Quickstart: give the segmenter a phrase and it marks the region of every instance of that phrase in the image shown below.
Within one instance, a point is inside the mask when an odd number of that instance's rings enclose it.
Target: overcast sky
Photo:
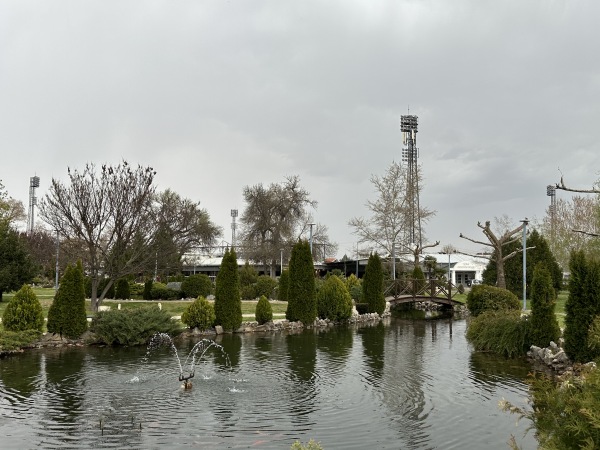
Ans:
[[[547,204],[546,185],[558,181],[562,170],[566,183],[589,188],[600,176],[600,3],[596,0],[385,0],[289,1],[280,0],[58,1],[0,1],[0,177],[10,195],[28,204],[29,178],[37,174],[41,179],[38,197],[44,197],[52,178],[67,180],[67,167],[82,169],[87,162],[116,164],[123,160],[156,168],[158,189],[169,188],[202,204],[230,241],[230,209],[243,210],[243,186],[283,181],[286,175],[297,175],[318,204],[314,220],[326,224],[341,256],[356,247],[356,238],[346,223],[351,217],[368,215],[364,202],[374,198],[370,175],[383,173],[393,160],[401,161],[400,115],[408,113],[419,115],[418,145],[425,184],[420,203],[438,212],[426,229],[427,238],[468,250],[474,247],[458,235],[483,238],[475,223],[506,214],[517,221],[525,217],[542,219]]]

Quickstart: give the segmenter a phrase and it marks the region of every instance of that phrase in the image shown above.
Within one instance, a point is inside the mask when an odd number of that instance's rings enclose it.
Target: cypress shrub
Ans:
[[[176,321],[171,320],[169,313],[153,305],[146,307],[100,312],[94,317],[91,327],[91,331],[96,335],[98,342],[110,345],[146,345],[156,333],[161,333],[174,334],[179,332],[179,326]]]
[[[29,285],[23,285],[20,290],[16,293],[7,306],[2,317],[2,322],[6,331],[19,332],[29,330],[33,330],[42,331],[44,323],[44,318],[42,308],[40,303],[32,289]]]
[[[185,278],[181,286],[182,293],[185,298],[197,298],[201,296],[206,297],[212,293],[212,282],[207,274],[196,274]]]
[[[238,265],[235,251],[232,249],[227,249],[223,258],[219,272],[216,279],[215,300],[214,306],[216,318],[215,323],[222,326],[226,330],[236,330],[241,326],[242,320]]]
[[[239,274],[240,294],[242,299],[247,300],[255,299],[257,296],[256,289],[255,285],[258,279],[258,273],[254,267],[250,265],[248,261],[246,261],[243,267],[239,268]]]
[[[492,310],[519,310],[521,307],[521,303],[515,294],[505,289],[487,285],[475,285],[470,291],[467,296],[467,307],[472,316],[477,316],[485,311]]]
[[[547,347],[551,341],[558,342],[561,332],[555,314],[556,295],[551,274],[542,261],[535,266],[531,287],[531,313],[529,320],[528,344],[540,347]]]
[[[262,295],[259,300],[256,306],[255,313],[255,319],[259,324],[263,324],[269,322],[273,320],[273,316],[271,304],[269,302],[266,296]]]
[[[317,295],[318,316],[322,319],[329,319],[335,321],[341,321],[350,318],[352,313],[352,299],[344,282],[338,276],[331,276],[326,279]]]
[[[583,251],[573,251],[570,256],[570,262],[569,295],[565,304],[566,318],[565,316],[564,345],[565,351],[573,362],[589,362],[596,352],[588,347],[588,337],[589,329],[597,313],[598,294],[599,268],[596,263],[588,263]]]
[[[353,300],[360,302],[362,298],[362,291],[361,280],[357,278],[355,274],[351,274],[350,276],[346,278],[345,283],[346,281],[346,286]]]
[[[151,300],[152,298],[152,294],[153,280],[151,279],[147,279],[144,284],[143,295],[143,299],[146,300]]]
[[[128,280],[124,278],[120,278],[116,283],[115,294],[115,299],[123,299],[123,300],[132,298],[131,297],[130,288]]]
[[[363,298],[362,301],[369,304],[369,312],[374,313],[382,314],[385,309],[386,303],[383,291],[383,270],[380,258],[377,253],[372,253],[369,258],[362,283]]]
[[[268,299],[272,298],[274,290],[277,286],[277,281],[270,277],[271,276],[262,275],[257,278],[255,285],[255,298],[258,297],[264,296]]]
[[[476,350],[483,351],[489,351],[503,355],[507,357],[515,357],[524,355],[528,351],[527,338],[527,321],[521,317],[520,311],[514,310],[488,310],[482,312],[477,316],[470,319],[466,337]]]
[[[181,321],[191,329],[196,328],[202,331],[212,327],[215,321],[215,313],[213,305],[204,298],[205,297],[200,296],[190,305],[186,308],[181,317]]]
[[[279,279],[278,290],[278,299],[282,301],[288,301],[289,285],[290,280],[289,277],[289,270],[285,268],[282,272]]]
[[[288,293],[288,306],[286,312],[286,318],[291,321],[301,321],[304,325],[309,325],[313,323],[317,316],[317,309],[315,279],[313,261],[309,244],[306,240],[297,242],[293,247],[289,266],[290,276],[290,283]]]
[[[422,292],[426,285],[426,281],[425,276],[420,266],[415,266],[412,272],[412,277],[414,281],[413,288],[415,296],[416,295]]]
[[[47,328],[49,332],[73,339],[80,337],[87,329],[87,321],[85,307],[85,292],[83,270],[80,260],[76,266],[68,265],[62,278],[58,290],[55,295],[53,302],[48,312],[48,317]]]

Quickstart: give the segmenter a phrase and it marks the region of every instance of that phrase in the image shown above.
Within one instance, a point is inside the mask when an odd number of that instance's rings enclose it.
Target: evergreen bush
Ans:
[[[355,274],[351,274],[350,276],[346,278],[345,283],[346,281],[346,286],[353,300],[360,302],[362,298],[362,291],[361,280],[357,278]]]
[[[572,361],[585,363],[599,356],[599,351],[589,346],[588,338],[590,327],[595,317],[600,314],[600,267],[599,263],[587,260],[582,250],[571,253],[570,262],[569,295],[565,304],[566,311],[564,337],[565,342],[564,349]]]
[[[352,311],[352,299],[348,291],[344,282],[337,276],[329,276],[324,282],[322,287],[317,294],[317,304],[318,314],[321,319],[329,319],[333,321],[339,321],[346,320],[351,317]]]
[[[273,320],[273,316],[271,304],[269,302],[266,296],[262,295],[259,300],[256,306],[255,313],[255,319],[259,324],[263,324],[269,322]]]
[[[99,298],[100,296],[108,284],[111,283],[109,288],[104,298],[109,299],[114,299],[115,297],[115,284],[108,278],[104,278],[99,281],[98,286],[98,290],[97,294]]]
[[[119,310],[104,311],[97,314],[92,321],[91,330],[96,335],[98,342],[110,345],[143,345],[147,344],[155,333],[160,333],[175,334],[179,332],[180,328],[177,322],[171,319],[169,313],[153,305],[144,307]]]
[[[147,279],[144,284],[143,295],[143,299],[146,300],[152,300],[152,294],[153,280],[151,279]]]
[[[0,331],[0,354],[17,351],[26,346],[30,345],[36,341],[42,336],[42,332],[38,330],[29,329],[24,331],[10,331],[6,330]]]
[[[361,315],[369,313],[369,304],[367,303],[357,303],[355,304],[357,312],[357,313]]]
[[[243,300],[254,300],[256,297],[256,286],[257,285],[253,284],[252,285],[248,285],[240,287],[240,295]]]
[[[413,290],[415,295],[421,294],[426,285],[426,281],[425,276],[420,266],[415,266],[412,272],[413,286]]]
[[[286,312],[286,318],[290,321],[301,321],[304,325],[309,325],[313,323],[317,316],[317,309],[315,279],[313,261],[309,244],[306,240],[297,242],[293,247],[289,265],[290,277],[290,284],[288,294],[288,306]]]
[[[201,296],[206,297],[212,294],[213,288],[212,282],[207,274],[197,274],[186,277],[182,283],[181,288],[182,293],[185,298],[197,298]]]
[[[487,310],[481,312],[478,316],[470,318],[466,337],[476,350],[481,351],[489,351],[509,357],[515,357],[524,355],[528,351],[527,334],[528,328],[526,319],[521,317],[520,311],[514,310]]]
[[[180,298],[181,293],[178,290],[170,289],[163,283],[157,282],[153,284],[151,291],[151,300],[174,300]]]
[[[278,299],[282,301],[288,301],[289,285],[289,270],[285,269],[282,272],[279,279],[278,288],[277,293],[278,291]]]
[[[535,266],[531,287],[531,313],[529,318],[528,345],[535,345],[543,348],[548,346],[551,341],[557,343],[561,333],[555,314],[556,295],[551,275],[542,261]]]
[[[219,272],[216,279],[215,300],[214,304],[216,317],[215,323],[222,326],[226,330],[236,330],[241,326],[242,320],[241,300],[240,293],[238,265],[235,251],[232,249],[227,249],[223,258]]]
[[[44,318],[41,304],[32,289],[29,285],[23,285],[10,301],[3,314],[2,321],[5,330],[15,332],[20,332],[28,330],[33,330],[42,331],[44,323]]]
[[[80,337],[87,329],[87,320],[85,306],[85,293],[83,268],[80,260],[75,266],[68,265],[64,273],[52,304],[49,309],[47,326],[48,332],[61,335],[73,339]]]
[[[467,296],[467,308],[472,316],[477,316],[485,311],[492,310],[519,310],[521,307],[521,303],[515,294],[505,289],[487,285],[475,285],[470,291]]]
[[[273,297],[273,293],[277,285],[277,281],[270,277],[271,276],[262,275],[257,278],[255,285],[255,297],[265,296],[268,300]]]
[[[374,313],[382,314],[385,309],[386,303],[383,290],[383,270],[380,258],[377,253],[372,253],[369,258],[362,283],[363,297],[362,301],[369,304],[369,312]]]
[[[240,294],[242,299],[246,300],[250,300],[254,299],[258,296],[256,292],[256,287],[255,285],[258,279],[258,273],[254,267],[250,265],[247,260],[244,265],[239,270],[239,274]]]
[[[131,297],[129,282],[126,278],[121,278],[117,280],[115,290],[115,299],[124,299],[122,300],[130,299]]]
[[[196,328],[203,331],[212,327],[215,321],[215,314],[213,305],[204,298],[205,297],[200,296],[190,305],[186,308],[181,317],[182,322],[191,329]]]

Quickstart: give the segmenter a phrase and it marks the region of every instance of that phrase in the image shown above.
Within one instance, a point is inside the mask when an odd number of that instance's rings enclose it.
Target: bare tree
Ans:
[[[484,226],[479,221],[477,225],[482,231],[488,240],[488,242],[480,241],[464,236],[461,232],[460,237],[474,243],[493,248],[490,256],[486,255],[474,255],[462,252],[460,253],[472,256],[482,257],[489,260],[495,259],[497,267],[497,286],[506,289],[506,280],[504,266],[505,261],[522,252],[522,248],[505,255],[503,253],[503,247],[520,239],[518,233],[522,231],[525,224],[523,223],[519,226],[515,228],[505,230],[499,236],[491,230],[490,221],[486,221]]]
[[[40,205],[40,215],[62,238],[69,245],[85,245],[86,257],[84,262],[92,284],[91,302],[93,311],[97,310],[109,289],[116,279],[125,275],[143,272],[154,266],[158,253],[166,253],[184,250],[198,239],[208,239],[217,228],[212,225],[206,233],[194,236],[199,230],[194,226],[206,222],[205,212],[200,214],[200,219],[193,215],[199,213],[197,206],[181,199],[169,191],[161,196],[155,196],[154,178],[155,172],[150,166],[133,168],[125,161],[116,166],[103,165],[98,173],[94,164],[88,164],[82,172],[68,169],[69,183],[65,184],[53,178],[50,189]],[[107,278],[108,282],[102,293],[97,292],[100,278]]]
[[[262,184],[244,187],[243,194],[246,206],[241,218],[242,229],[241,234],[241,254],[247,259],[252,259],[265,265],[265,271],[267,266],[275,267],[280,256],[281,249],[288,246],[298,226],[307,215],[308,209],[317,207],[317,202],[310,199],[309,193],[300,184],[299,176],[286,177],[284,183],[273,183],[266,187]]]
[[[24,207],[21,201],[15,199],[9,196],[0,179],[0,219],[12,224],[12,223],[25,220],[27,216],[26,215]]]
[[[359,238],[359,242],[372,244],[383,253],[394,254],[393,246],[395,245],[405,252],[415,256],[415,264],[418,264],[418,256],[424,248],[431,247],[440,244],[424,244],[417,242],[408,242],[405,231],[409,227],[413,227],[409,196],[413,194],[408,190],[407,168],[393,161],[383,176],[373,175],[370,180],[375,189],[377,197],[374,201],[367,201],[366,205],[372,214],[370,218],[359,217],[350,219],[349,226],[354,228],[354,232]],[[436,213],[419,205],[418,217],[419,215],[421,224],[424,224]],[[420,172],[418,177],[420,186],[421,177]],[[416,257],[414,251],[418,252]]]
[[[314,261],[323,260],[328,257],[334,255],[337,251],[338,247],[337,243],[331,241],[329,235],[327,226],[321,223],[315,222],[312,214],[307,214],[298,224],[296,234],[296,238],[292,241],[288,242],[287,248],[291,249],[298,240],[303,239],[309,241],[310,237],[310,224],[314,223],[312,232],[313,258]]]

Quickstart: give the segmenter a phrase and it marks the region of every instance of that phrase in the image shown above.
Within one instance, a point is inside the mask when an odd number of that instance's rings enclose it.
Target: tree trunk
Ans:
[[[497,287],[501,288],[506,289],[506,282],[504,266],[504,262],[503,258],[499,257],[497,263]]]

